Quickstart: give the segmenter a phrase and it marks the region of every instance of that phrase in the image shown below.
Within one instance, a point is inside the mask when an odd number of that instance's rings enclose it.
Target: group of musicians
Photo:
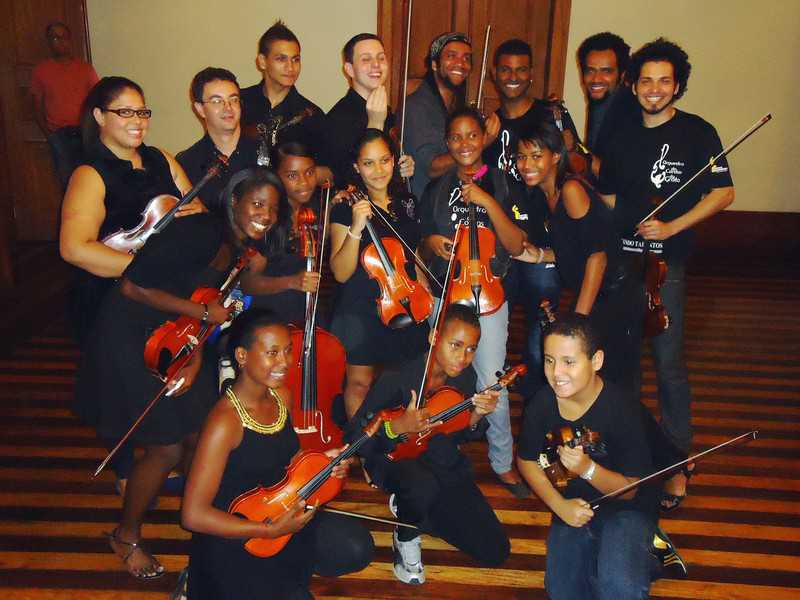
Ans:
[[[251,520],[228,509],[243,493],[301,475],[304,449],[288,383],[294,365],[291,323],[302,329],[320,284],[320,265],[310,269],[300,230],[309,218],[337,285],[332,313],[316,318],[344,347],[344,380],[328,419],[338,422],[340,445],[324,449],[333,479],[347,478],[351,444],[357,447],[365,478],[386,493],[397,524],[393,533],[394,575],[407,584],[425,583],[420,534],[438,536],[486,566],[501,566],[511,553],[508,535],[477,484],[461,444],[486,436],[490,463],[500,485],[521,500],[533,493],[554,512],[547,544],[545,587],[552,598],[645,598],[671,544],[658,527],[658,510],[675,510],[685,497],[693,463],[654,485],[641,486],[598,505],[592,501],[688,455],[692,440],[688,378],[683,353],[685,272],[692,248],[692,227],[733,202],[733,183],[724,158],[653,217],[654,197],[666,198],[722,149],[712,125],[674,105],[686,91],[691,66],[683,49],[661,37],[633,53],[619,36],[604,32],[587,38],[577,51],[589,110],[584,143],[562,102],[532,97],[533,60],[530,44],[516,38],[499,44],[488,70],[502,102],[495,114],[485,115],[466,98],[466,82],[473,69],[473,46],[466,34],[446,32],[431,42],[425,79],[405,101],[404,122],[391,109],[385,84],[390,66],[382,40],[373,34],[358,34],[345,44],[341,58],[351,87],[327,115],[296,90],[302,56],[298,38],[279,20],[261,36],[256,62],[263,81],[242,90],[234,74],[222,68],[203,68],[190,83],[193,106],[207,134],[176,156],[144,143],[152,115],[140,86],[125,77],[104,77],[90,90],[80,121],[85,159],[71,176],[63,204],[60,245],[63,258],[78,269],[71,311],[83,353],[74,406],[111,448],[164,385],[145,362],[142,350],[157,327],[182,315],[204,325],[231,325],[217,340],[198,347],[173,379],[178,387],[154,406],[113,460],[123,500],[121,521],[108,536],[111,547],[134,578],[159,578],[166,569],[141,543],[144,518],[172,471],[186,474],[181,524],[193,533],[187,585],[189,598],[308,598],[311,575],[336,576],[366,568],[373,556],[373,540],[363,523],[296,495],[275,518]],[[662,420],[657,424],[639,400],[644,313],[648,306],[643,267],[654,254],[667,265],[659,293],[670,324],[652,339]],[[220,161],[228,165],[136,252],[115,249],[102,241],[116,231],[134,229],[151,199],[164,193],[181,199]],[[506,385],[496,385],[505,362],[511,307],[517,304],[526,312],[524,411],[516,461]],[[246,254],[250,260],[239,281],[239,296],[251,296],[250,307],[233,320],[235,303],[191,301],[197,287],[219,287]],[[442,388],[455,390],[468,415],[459,431],[436,433],[444,418],[426,405]],[[405,287],[429,298],[422,313],[403,295],[393,317],[381,312],[381,296],[395,296],[397,270]],[[245,540],[280,540],[292,537],[269,556],[257,556],[245,547]],[[425,438],[426,450],[408,458],[391,457],[409,440]],[[549,454],[568,474],[566,482],[551,478],[542,457]],[[219,364],[232,364],[236,375],[220,386]],[[461,275],[469,292],[457,299],[452,289]],[[320,362],[315,376],[330,377],[331,370]],[[567,429],[574,440],[552,442]],[[558,308],[562,290],[572,303]]]

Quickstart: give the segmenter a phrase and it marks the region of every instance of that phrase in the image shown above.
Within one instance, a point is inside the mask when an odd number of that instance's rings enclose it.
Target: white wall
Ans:
[[[149,108],[154,110],[148,142],[166,149],[174,153],[190,145],[202,135],[202,127],[192,113],[188,90],[193,75],[206,66],[224,67],[234,72],[243,88],[261,80],[255,65],[258,38],[279,17],[298,37],[302,47],[302,72],[298,81],[299,91],[327,111],[346,91],[347,83],[341,69],[340,53],[343,45],[351,36],[361,32],[375,32],[377,24],[377,3],[373,0],[295,0],[290,2],[270,0],[86,0],[93,62],[99,75],[125,75],[143,86]]]
[[[732,153],[730,159],[736,190],[735,210],[799,212],[800,202],[796,181],[800,141],[796,116],[800,106],[800,87],[797,83],[797,66],[800,55],[800,1],[796,0],[594,0],[572,0],[568,56],[574,57],[582,40],[596,32],[611,31],[623,37],[633,50],[661,35],[681,45],[689,55],[692,69],[686,94],[677,105],[680,109],[698,114],[715,126],[725,146],[764,114],[771,111],[774,119]],[[584,97],[580,87],[577,61],[567,64],[565,99],[579,127],[584,123]]]

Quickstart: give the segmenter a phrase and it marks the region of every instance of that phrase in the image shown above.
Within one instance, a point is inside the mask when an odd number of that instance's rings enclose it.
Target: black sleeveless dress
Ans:
[[[192,600],[252,600],[294,598],[299,590],[308,589],[314,566],[314,543],[318,519],[314,518],[306,526],[293,536],[285,547],[276,555],[268,558],[257,557],[245,551],[243,539],[228,539],[205,534],[194,533],[191,540],[189,571],[188,598]],[[291,423],[291,419],[288,415],[284,427],[274,434],[263,434],[244,428],[242,443],[231,452],[213,506],[226,512],[232,500],[259,485],[268,487],[284,479],[286,468],[299,448],[299,441]]]
[[[119,230],[132,228],[141,221],[141,214],[149,201],[157,195],[166,194],[181,197],[180,193],[173,180],[167,159],[159,149],[142,144],[139,148],[143,169],[134,169],[131,162],[117,157],[103,143],[99,142],[89,149],[86,164],[95,169],[102,179],[105,187],[104,201],[106,216],[98,235],[99,240]],[[104,297],[118,280],[99,277],[81,269],[76,269],[70,302],[70,309],[75,336],[80,344],[84,342]]]
[[[105,297],[86,343],[76,385],[75,412],[96,428],[101,438],[115,440],[121,437],[164,384],[144,364],[144,345],[154,330],[166,321],[175,319],[177,315],[160,311],[124,296],[117,285]],[[187,299],[200,286],[217,287],[231,270],[216,271],[209,266],[222,245],[224,227],[221,221],[207,212],[175,219],[160,233],[151,237],[125,271],[124,276],[139,287],[160,289]],[[179,442],[187,435],[198,431],[210,409],[218,398],[216,379],[216,357],[210,344],[203,347],[203,364],[193,385],[185,394],[160,400],[131,438],[139,445],[167,445]]]

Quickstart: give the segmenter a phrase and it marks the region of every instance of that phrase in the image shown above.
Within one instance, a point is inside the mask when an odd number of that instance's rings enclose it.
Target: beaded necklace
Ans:
[[[240,401],[231,387],[226,390],[226,395],[235,408],[244,427],[261,434],[273,434],[282,430],[286,422],[287,416],[287,410],[279,395],[271,388],[267,388],[278,406],[278,415],[276,419],[273,423],[265,425],[258,422],[250,415]]]

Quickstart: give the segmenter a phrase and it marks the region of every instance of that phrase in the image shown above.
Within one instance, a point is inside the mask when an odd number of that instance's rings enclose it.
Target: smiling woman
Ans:
[[[125,432],[163,385],[145,366],[142,350],[152,331],[167,320],[182,315],[204,323],[221,324],[229,319],[232,308],[224,307],[219,299],[204,305],[189,299],[197,287],[220,287],[245,249],[275,226],[284,189],[276,175],[264,169],[252,169],[232,177],[227,200],[229,220],[227,224],[207,213],[174,220],[159,234],[152,237],[130,262],[119,284],[106,295],[86,345],[76,390],[76,411],[95,428],[103,439],[116,440]],[[126,487],[120,524],[109,536],[111,548],[120,557],[131,574],[141,580],[160,576],[165,571],[157,560],[138,545],[145,510],[160,489],[170,471],[189,458],[201,423],[217,396],[216,361],[212,348],[201,346],[189,363],[174,376],[174,381],[184,378],[176,395],[182,397],[158,403],[133,433],[132,442],[144,448],[144,452],[134,464]]]

